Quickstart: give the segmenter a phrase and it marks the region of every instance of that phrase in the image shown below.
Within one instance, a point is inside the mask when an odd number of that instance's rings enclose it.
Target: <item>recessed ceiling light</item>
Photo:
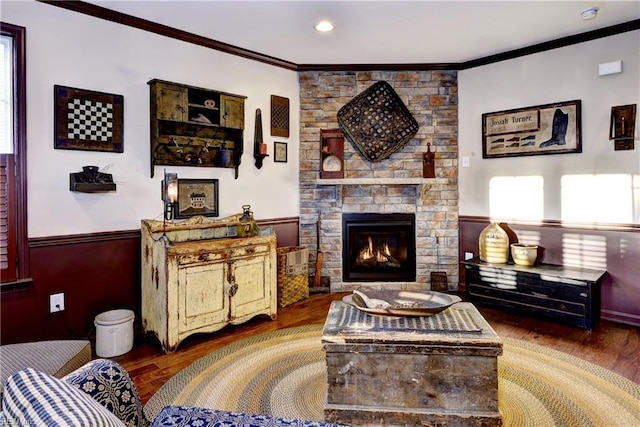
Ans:
[[[320,32],[328,32],[333,31],[335,27],[331,22],[327,21],[321,21],[314,26],[315,29]]]
[[[593,7],[583,10],[581,13],[583,21],[584,20],[590,20],[595,19],[598,13],[599,9],[598,7]]]

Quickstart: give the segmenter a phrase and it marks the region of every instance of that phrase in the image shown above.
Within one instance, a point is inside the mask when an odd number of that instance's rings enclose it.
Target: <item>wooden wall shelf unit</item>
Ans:
[[[327,179],[344,178],[344,137],[341,129],[331,129],[327,130],[321,130],[320,145],[320,179]]]
[[[537,264],[533,266],[523,266],[509,263],[503,264],[492,264],[484,262],[477,257],[463,262],[465,271],[466,296],[469,301],[478,303],[491,307],[506,309],[511,311],[538,314],[551,319],[589,330],[595,329],[600,318],[600,285],[607,271],[547,264]]]
[[[216,167],[234,168],[236,179],[243,151],[244,103],[246,97],[218,91],[154,79],[149,81],[151,109],[150,119],[151,125],[151,177],[154,177],[154,165],[179,166]]]
[[[243,238],[226,236],[237,235],[234,225],[224,220],[212,220],[199,216],[182,222],[168,223],[161,221],[143,220],[141,225],[142,241],[142,322],[145,332],[152,332],[157,336],[165,352],[173,352],[181,341],[195,333],[216,331],[229,324],[240,324],[262,313],[275,319],[277,312],[277,289],[276,234]]]

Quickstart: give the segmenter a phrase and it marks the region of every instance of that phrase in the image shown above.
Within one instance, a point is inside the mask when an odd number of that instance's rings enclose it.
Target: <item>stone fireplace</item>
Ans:
[[[435,271],[446,271],[449,289],[458,289],[458,256],[457,73],[453,71],[430,71],[312,72],[299,72],[300,90],[300,243],[310,249],[310,264],[315,266],[316,246],[318,242],[323,253],[323,276],[329,276],[331,291],[347,291],[362,287],[381,289],[430,289],[430,272]],[[388,81],[420,125],[418,132],[413,139],[397,152],[379,162],[370,162],[362,157],[346,138],[344,142],[344,179],[320,179],[320,130],[338,129],[336,114],[338,110],[355,96],[379,80]],[[403,277],[357,277],[345,276],[343,250],[343,219],[351,214],[394,214],[411,215],[415,222],[414,238],[415,254],[406,254],[415,260],[415,276],[410,274]],[[422,162],[428,141],[435,156],[436,178],[422,178]]]
[[[390,282],[415,281],[416,277],[415,232],[415,218],[414,214],[344,213],[342,217],[342,269],[344,282],[368,282],[385,281]]]

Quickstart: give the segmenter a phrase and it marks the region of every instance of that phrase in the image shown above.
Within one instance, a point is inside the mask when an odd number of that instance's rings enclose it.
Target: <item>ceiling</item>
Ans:
[[[88,3],[158,23],[241,48],[297,64],[405,64],[460,63],[610,26],[640,19],[640,1],[387,1],[288,1],[146,0],[89,0]],[[318,33],[312,26],[322,18],[335,23],[335,30],[330,33]],[[599,7],[599,12],[595,20],[582,20],[581,12],[589,7]]]

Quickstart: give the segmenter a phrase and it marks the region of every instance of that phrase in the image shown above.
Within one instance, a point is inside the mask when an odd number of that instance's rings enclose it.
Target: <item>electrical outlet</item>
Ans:
[[[65,309],[64,304],[64,293],[57,293],[59,294],[54,294],[50,295],[50,313],[52,313],[62,311]]]
[[[473,258],[474,254],[471,252],[465,252],[464,254],[464,258],[465,260],[469,260],[469,259]]]

